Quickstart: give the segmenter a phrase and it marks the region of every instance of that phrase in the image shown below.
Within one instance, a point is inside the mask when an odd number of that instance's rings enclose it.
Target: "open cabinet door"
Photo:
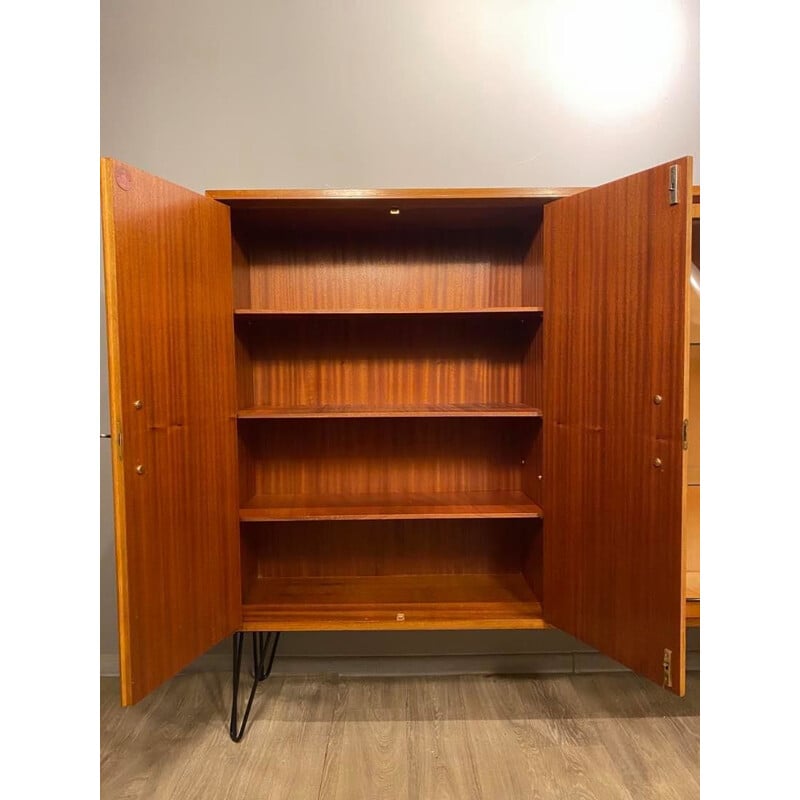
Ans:
[[[108,339],[121,686],[122,704],[133,704],[241,625],[241,612],[236,443],[236,414],[230,220],[228,207],[110,159],[101,160],[101,190]]]
[[[692,161],[687,157],[548,204],[545,208],[545,307],[544,506],[545,522],[543,611],[546,621],[583,640],[628,667],[682,695],[684,691],[685,627],[685,560],[682,531],[685,502],[686,453],[683,447],[683,422],[688,412],[688,296],[690,261]],[[677,179],[677,191],[670,192],[670,182]]]

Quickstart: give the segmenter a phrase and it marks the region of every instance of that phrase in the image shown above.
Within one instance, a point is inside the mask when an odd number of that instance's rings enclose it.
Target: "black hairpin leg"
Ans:
[[[240,726],[238,726],[238,693],[245,634],[241,632],[236,632],[233,637],[233,689],[230,728],[230,735],[232,740],[237,743],[242,740],[258,684],[264,680],[270,675],[274,661],[280,633],[272,632],[266,634],[262,632],[252,633],[253,667],[253,682]]]
[[[276,653],[280,632],[272,632],[268,633],[258,632],[258,639],[260,658],[260,673],[254,659],[254,675],[258,675],[258,680],[262,681],[269,677],[271,673]],[[268,650],[269,652],[269,658],[265,657]]]

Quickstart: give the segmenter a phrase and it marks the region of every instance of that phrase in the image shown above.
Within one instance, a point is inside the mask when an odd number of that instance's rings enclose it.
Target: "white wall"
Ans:
[[[451,0],[228,0],[101,0],[101,152],[194,189],[265,187],[590,186],[687,154],[695,156],[695,182],[699,182],[699,0],[494,0],[476,3]],[[101,578],[101,654],[116,654],[116,618],[110,476],[107,443],[102,443]],[[499,650],[572,648],[569,637],[510,633],[488,637],[472,633],[469,648]],[[287,653],[325,653],[339,646],[331,636],[296,635],[283,641]],[[101,424],[108,431],[105,353],[102,349]],[[388,639],[360,637],[358,648],[380,652]],[[461,649],[464,635],[438,638],[440,648]],[[341,650],[352,652],[352,638],[341,636]],[[419,640],[419,649],[430,650],[432,640]]]

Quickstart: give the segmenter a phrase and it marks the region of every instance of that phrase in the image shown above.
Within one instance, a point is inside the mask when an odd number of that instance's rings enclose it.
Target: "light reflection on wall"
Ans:
[[[667,99],[669,89],[683,55],[684,43],[684,20],[674,0],[560,0],[537,7],[544,11],[544,26],[538,39],[545,51],[535,56],[551,83],[551,89],[560,101],[582,115],[597,121],[644,114]]]

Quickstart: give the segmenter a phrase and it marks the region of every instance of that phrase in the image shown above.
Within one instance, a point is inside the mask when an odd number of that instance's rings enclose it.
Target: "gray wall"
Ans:
[[[397,0],[271,0],[101,0],[101,151],[192,189],[269,187],[582,186],[598,184],[687,153],[695,157],[695,182],[699,182],[699,85],[698,0],[513,1]],[[333,653],[452,652],[507,653],[580,650],[576,641],[555,632],[412,636],[304,634],[284,637],[282,652],[300,657]],[[117,646],[112,507],[108,445],[103,443],[101,499],[101,663],[113,664]],[[101,331],[101,422],[108,429],[105,342]]]

